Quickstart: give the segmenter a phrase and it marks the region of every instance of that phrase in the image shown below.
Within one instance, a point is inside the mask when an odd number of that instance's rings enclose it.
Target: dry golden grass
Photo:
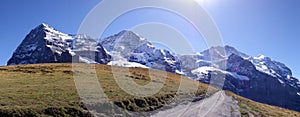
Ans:
[[[0,67],[0,116],[34,116],[57,115],[66,116],[64,115],[77,116],[88,116],[88,114],[84,112],[75,85],[73,77],[72,64],[36,64],[34,65],[8,66]],[[176,96],[181,80],[186,81],[188,86],[193,85],[198,86],[198,90],[195,92],[191,92],[197,95],[206,93],[208,85],[200,83],[178,75],[161,71],[155,70],[153,77],[158,78],[165,77],[166,80],[162,89],[156,94],[149,97],[135,97],[124,92],[117,84],[112,73],[112,69],[111,66],[103,65],[95,65],[98,80],[107,96],[108,96],[110,100],[116,103],[123,103],[130,100],[133,104],[126,105],[122,108],[130,109],[134,111],[147,111],[157,108],[152,106],[160,107],[170,101]],[[150,82],[161,83],[154,80],[149,77],[149,70],[147,69],[114,67],[114,70],[130,70],[129,74],[122,72],[118,72],[118,77],[126,79],[133,78],[136,83],[142,85],[148,84]],[[152,99],[158,101],[159,104],[153,105],[146,101],[144,102],[152,108],[144,108],[142,109],[131,100],[135,99],[148,100]],[[218,89],[211,88],[215,91]],[[190,89],[185,89],[183,90],[187,91]],[[185,93],[184,91],[178,92]]]
[[[89,116],[91,115],[84,110],[76,89],[73,76],[73,73],[81,72],[88,69],[84,67],[77,69],[78,71],[73,72],[72,68],[72,64],[37,64],[33,65],[9,66],[0,67],[0,116]],[[181,100],[176,94],[181,94],[187,96],[191,96],[205,94],[209,86],[205,84],[194,81],[182,76],[157,70],[151,70],[152,77],[149,76],[149,69],[135,68],[112,67],[105,65],[95,65],[96,76],[102,88],[111,101],[119,106],[128,110],[137,111],[150,111],[161,107],[171,101]],[[226,93],[236,98],[239,102],[240,109],[243,116],[248,116],[248,113],[259,116],[300,116],[299,112],[292,111],[285,109],[255,102],[245,98],[241,97],[229,92]],[[153,95],[144,97],[138,97],[128,94],[121,89],[115,81],[114,76],[124,80],[133,79],[138,85],[145,85],[151,82],[160,83],[157,79],[164,78],[166,79],[162,89],[157,93]],[[196,92],[189,88],[191,86],[197,86],[198,88]],[[86,76],[93,73],[92,71],[85,71],[86,74],[80,74]],[[217,89],[210,87],[213,93],[217,91]],[[180,91],[179,87],[180,83],[184,88]],[[117,73],[113,74],[111,69],[118,71]],[[143,104],[137,104],[136,101],[143,102]],[[88,65],[85,67],[89,67],[92,65]],[[185,84],[181,84],[183,80]]]
[[[235,97],[233,98],[239,101],[238,104],[240,108],[241,115],[244,117],[247,117],[251,115],[257,116],[268,117],[300,117],[300,113],[295,111],[290,110],[275,106],[271,106],[271,105],[264,104],[257,102],[251,100],[237,95],[231,92],[227,91],[226,90],[226,94]]]

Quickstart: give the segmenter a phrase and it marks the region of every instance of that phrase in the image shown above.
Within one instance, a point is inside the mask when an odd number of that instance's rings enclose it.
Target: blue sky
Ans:
[[[252,56],[263,54],[273,59],[284,63],[293,70],[294,76],[300,77],[300,55],[298,51],[300,48],[300,42],[300,0],[200,0],[202,5],[209,13],[219,28],[225,44],[233,46],[239,50]],[[0,0],[0,11],[1,20],[0,25],[2,29],[0,33],[2,37],[0,57],[0,65],[5,65],[12,53],[21,42],[29,31],[41,23],[46,23],[65,33],[76,34],[77,31],[81,23],[90,10],[102,0],[75,0],[71,1],[63,0],[25,0],[21,1],[13,0]]]

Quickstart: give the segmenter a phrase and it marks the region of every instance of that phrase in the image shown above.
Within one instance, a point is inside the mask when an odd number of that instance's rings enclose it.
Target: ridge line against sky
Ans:
[[[300,24],[300,0],[246,0],[242,1],[238,0],[202,0],[201,4],[209,13],[215,21],[219,28],[226,45],[231,45],[240,51],[252,56],[256,56],[263,54],[274,60],[281,62],[285,64],[292,69],[294,76],[300,77],[300,63],[299,65],[300,55],[296,50],[300,50]],[[5,65],[8,60],[12,55],[13,52],[29,32],[33,28],[42,23],[46,23],[62,32],[70,34],[75,34],[84,18],[94,6],[98,4],[101,0],[91,0],[89,1],[75,0],[71,2],[62,0],[42,1],[37,1],[29,0],[25,1],[9,0],[0,1],[0,7],[2,19],[0,23],[2,31],[1,30],[2,41],[1,45],[2,49],[0,56],[0,65]],[[203,47],[203,50],[208,48]]]

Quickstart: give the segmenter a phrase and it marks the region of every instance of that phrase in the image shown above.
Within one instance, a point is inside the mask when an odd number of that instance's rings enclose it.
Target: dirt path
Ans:
[[[197,102],[192,102],[186,105],[179,105],[171,109],[165,110],[166,111],[161,111],[153,115],[152,117],[239,117],[240,115],[239,108],[236,101],[230,96],[227,96],[224,91],[220,91],[207,98]]]

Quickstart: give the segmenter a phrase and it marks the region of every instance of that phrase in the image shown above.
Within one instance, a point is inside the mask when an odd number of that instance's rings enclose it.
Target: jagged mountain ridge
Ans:
[[[294,103],[300,100],[300,84],[298,79],[294,78],[290,69],[282,63],[274,61],[269,58],[264,56],[252,57],[237,50],[231,46],[219,47],[221,46],[211,48],[202,52],[188,55],[178,55],[163,49],[159,49],[146,39],[139,35],[131,31],[124,30],[117,34],[100,40],[94,39],[86,35],[71,35],[62,33],[58,31],[46,24],[41,24],[30,32],[18,47],[6,65],[45,63],[51,63],[55,62],[59,63],[70,62],[75,62],[96,63],[129,67],[138,67],[151,68],[163,70],[170,72],[183,74],[191,78],[202,82],[209,83],[212,76],[220,75],[225,76],[225,80],[223,89],[230,90],[238,94],[254,100],[265,103],[279,106],[295,110],[300,111],[300,106]],[[226,63],[226,68],[220,69],[217,63],[212,62],[211,57],[215,57],[220,59],[220,63]],[[277,95],[282,98],[273,98],[277,96],[269,98],[272,94]]]
[[[112,54],[113,61],[119,62],[126,61],[136,63],[138,63],[147,67],[166,71],[176,73],[181,73],[181,70],[179,61],[176,55],[175,54],[163,49],[159,49],[155,47],[152,43],[148,41],[144,38],[137,34],[131,31],[124,30],[119,33],[109,37],[103,39],[99,42]]]
[[[41,24],[32,30],[25,38],[15,51],[12,56],[7,63],[7,65],[29,64],[44,63],[68,62],[86,62],[88,58],[93,59],[98,63],[104,63],[104,64],[108,63],[110,59],[110,55],[107,54],[105,50],[101,45],[97,45],[97,40],[92,38],[85,35],[71,35],[60,32],[46,24]]]
[[[56,31],[54,28],[50,27],[46,24],[41,24],[31,31],[25,38],[13,54],[12,58],[8,61],[7,65],[28,64],[40,63],[61,62],[66,62],[72,60],[72,57],[74,53],[71,52],[69,47],[72,42],[72,36]]]
[[[223,47],[213,47],[200,53],[189,55],[182,55],[179,57],[181,61],[181,66],[187,70],[183,70],[186,75],[193,79],[201,82],[210,83],[212,77],[216,78],[220,77],[225,79],[224,83],[216,87],[223,87],[223,89],[232,91],[240,95],[259,102],[265,103],[295,110],[300,111],[300,97],[299,93],[300,89],[299,80],[293,77],[291,70],[282,63],[274,61],[269,58],[260,56],[258,57],[252,57],[238,51],[232,47],[228,46]],[[220,60],[216,62],[212,62],[211,56]],[[227,64],[225,68],[219,68],[219,66],[223,64]]]

